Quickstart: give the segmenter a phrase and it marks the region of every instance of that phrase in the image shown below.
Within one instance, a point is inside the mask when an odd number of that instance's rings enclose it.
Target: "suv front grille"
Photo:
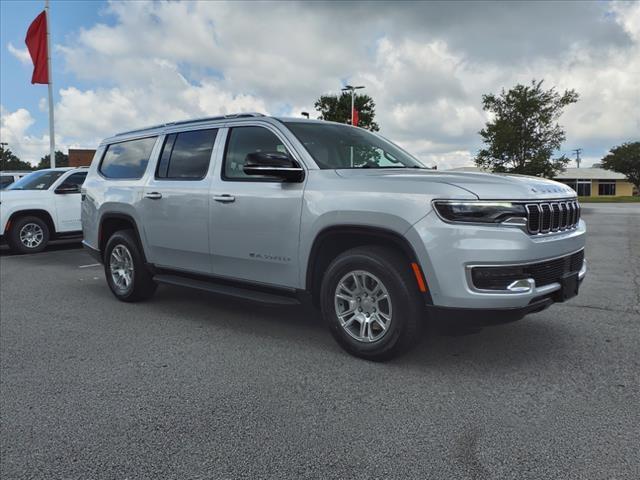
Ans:
[[[552,283],[559,282],[565,275],[579,272],[582,267],[584,258],[584,249],[571,255],[546,261],[523,265],[518,265],[498,267],[473,267],[471,273],[473,283],[476,288],[486,290],[506,290],[508,285],[517,280],[529,278],[535,280],[536,287],[548,285]]]
[[[576,228],[580,217],[580,204],[575,200],[546,202],[526,204],[525,207],[527,212],[528,222],[528,232],[531,234],[542,234],[561,231]]]

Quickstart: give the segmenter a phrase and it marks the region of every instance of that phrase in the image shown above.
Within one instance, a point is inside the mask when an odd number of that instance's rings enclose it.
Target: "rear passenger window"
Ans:
[[[207,129],[170,134],[166,137],[156,173],[156,178],[165,179],[194,180],[199,180],[205,177],[209,167],[211,155],[217,134],[217,129]]]
[[[122,142],[109,145],[102,160],[99,170],[104,177],[117,179],[139,179],[144,175],[149,159],[157,137],[146,138]]]

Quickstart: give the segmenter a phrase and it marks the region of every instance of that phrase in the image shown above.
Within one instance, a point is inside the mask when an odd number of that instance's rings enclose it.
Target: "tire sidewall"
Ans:
[[[45,221],[38,217],[24,217],[19,219],[12,225],[9,237],[12,250],[25,254],[34,253],[38,253],[44,250],[49,242],[50,236],[49,228]],[[35,248],[30,248],[24,245],[20,239],[20,231],[29,223],[37,224],[43,230],[43,238],[41,243]]]
[[[396,347],[404,333],[408,315],[410,315],[409,304],[412,300],[402,286],[402,282],[395,270],[380,259],[373,255],[367,255],[359,253],[340,257],[333,262],[326,271],[321,290],[321,308],[324,319],[328,324],[331,332],[340,345],[348,351],[359,356],[372,359],[377,359]],[[389,294],[393,310],[392,319],[388,332],[379,340],[369,343],[361,342],[351,337],[342,327],[335,311],[334,301],[335,291],[339,281],[348,273],[355,270],[363,270],[369,272],[379,278],[386,288]]]
[[[113,294],[120,300],[126,301],[133,297],[136,290],[136,284],[141,271],[140,269],[144,267],[139,251],[135,242],[127,232],[117,232],[111,236],[106,245],[103,261],[106,280]],[[118,245],[122,245],[126,247],[132,258],[134,268],[132,282],[127,291],[123,292],[115,286],[111,275],[110,264],[111,253]]]

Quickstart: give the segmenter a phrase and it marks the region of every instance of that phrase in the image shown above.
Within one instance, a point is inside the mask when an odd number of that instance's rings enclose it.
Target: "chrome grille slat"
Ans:
[[[554,232],[558,231],[560,226],[560,209],[559,204],[554,202],[550,204],[551,212],[551,231]]]
[[[540,232],[540,220],[541,214],[540,210],[539,205],[535,204],[530,204],[525,207],[527,212],[528,220],[528,228],[530,233],[534,234]]]
[[[569,225],[573,225],[575,222],[575,214],[576,212],[574,202],[570,202],[568,203],[569,211]]]
[[[563,202],[559,204],[560,206],[561,213],[560,214],[560,229],[564,230],[565,229],[567,228],[568,224],[568,212],[567,203]]]
[[[566,201],[538,202],[525,205],[528,223],[528,233],[534,235],[551,233],[576,228],[580,218],[580,207],[577,201],[572,200]]]

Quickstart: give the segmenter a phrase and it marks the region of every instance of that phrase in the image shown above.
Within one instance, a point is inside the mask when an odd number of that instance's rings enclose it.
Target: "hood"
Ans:
[[[346,169],[336,170],[337,174],[345,178],[364,177],[374,177],[391,181],[415,181],[419,179],[424,182],[449,184],[471,192],[480,199],[511,200],[528,200],[576,197],[575,191],[566,185],[558,182],[537,177],[512,174],[494,174],[470,172],[460,172],[419,169],[389,168],[391,169]]]
[[[35,199],[40,199],[49,191],[45,190],[0,190],[0,202],[7,203],[13,201],[21,201]]]

